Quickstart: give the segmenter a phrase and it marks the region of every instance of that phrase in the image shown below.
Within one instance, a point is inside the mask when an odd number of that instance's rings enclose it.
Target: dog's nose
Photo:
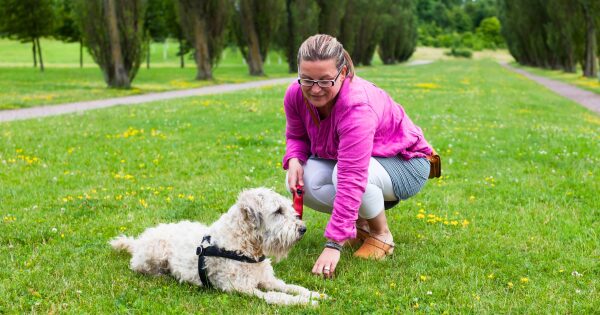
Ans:
[[[298,229],[298,230],[301,236],[302,235],[307,231],[307,230],[306,226],[303,226]]]

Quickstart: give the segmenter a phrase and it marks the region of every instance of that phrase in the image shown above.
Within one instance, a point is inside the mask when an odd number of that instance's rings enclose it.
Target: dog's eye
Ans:
[[[275,212],[275,214],[282,215],[283,213],[283,208],[279,207],[281,208],[277,208],[279,209]]]

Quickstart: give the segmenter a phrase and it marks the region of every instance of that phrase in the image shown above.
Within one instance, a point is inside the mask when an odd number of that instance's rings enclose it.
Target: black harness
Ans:
[[[203,239],[200,246],[197,249],[195,254],[199,256],[198,261],[198,270],[201,281],[204,287],[212,288],[213,287],[208,278],[207,270],[205,262],[205,257],[209,256],[226,258],[242,262],[251,263],[258,263],[264,261],[266,257],[264,255],[258,258],[258,260],[247,256],[241,255],[236,252],[223,249],[216,246],[211,246],[210,243],[210,235],[206,235]],[[210,246],[203,247],[202,244],[206,241]]]

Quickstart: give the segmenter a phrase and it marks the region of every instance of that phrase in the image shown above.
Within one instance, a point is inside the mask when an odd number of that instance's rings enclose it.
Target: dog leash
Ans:
[[[213,287],[209,280],[205,261],[205,257],[217,257],[226,258],[242,262],[251,263],[258,263],[263,261],[267,258],[264,255],[258,258],[258,260],[247,256],[238,254],[237,252],[233,251],[226,250],[216,246],[210,246],[204,247],[201,245],[196,249],[196,255],[200,256],[199,257],[198,262],[198,270],[201,281],[204,287],[212,288]],[[205,242],[206,242],[210,245],[211,236],[207,234],[202,240],[201,244]]]

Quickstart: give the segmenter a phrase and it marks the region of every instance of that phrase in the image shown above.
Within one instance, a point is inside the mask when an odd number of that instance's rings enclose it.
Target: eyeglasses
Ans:
[[[302,86],[307,87],[311,87],[315,84],[322,88],[327,88],[335,86],[335,82],[338,78],[344,66],[344,63],[340,68],[337,74],[333,80],[316,80],[304,79],[298,78],[298,83]]]

